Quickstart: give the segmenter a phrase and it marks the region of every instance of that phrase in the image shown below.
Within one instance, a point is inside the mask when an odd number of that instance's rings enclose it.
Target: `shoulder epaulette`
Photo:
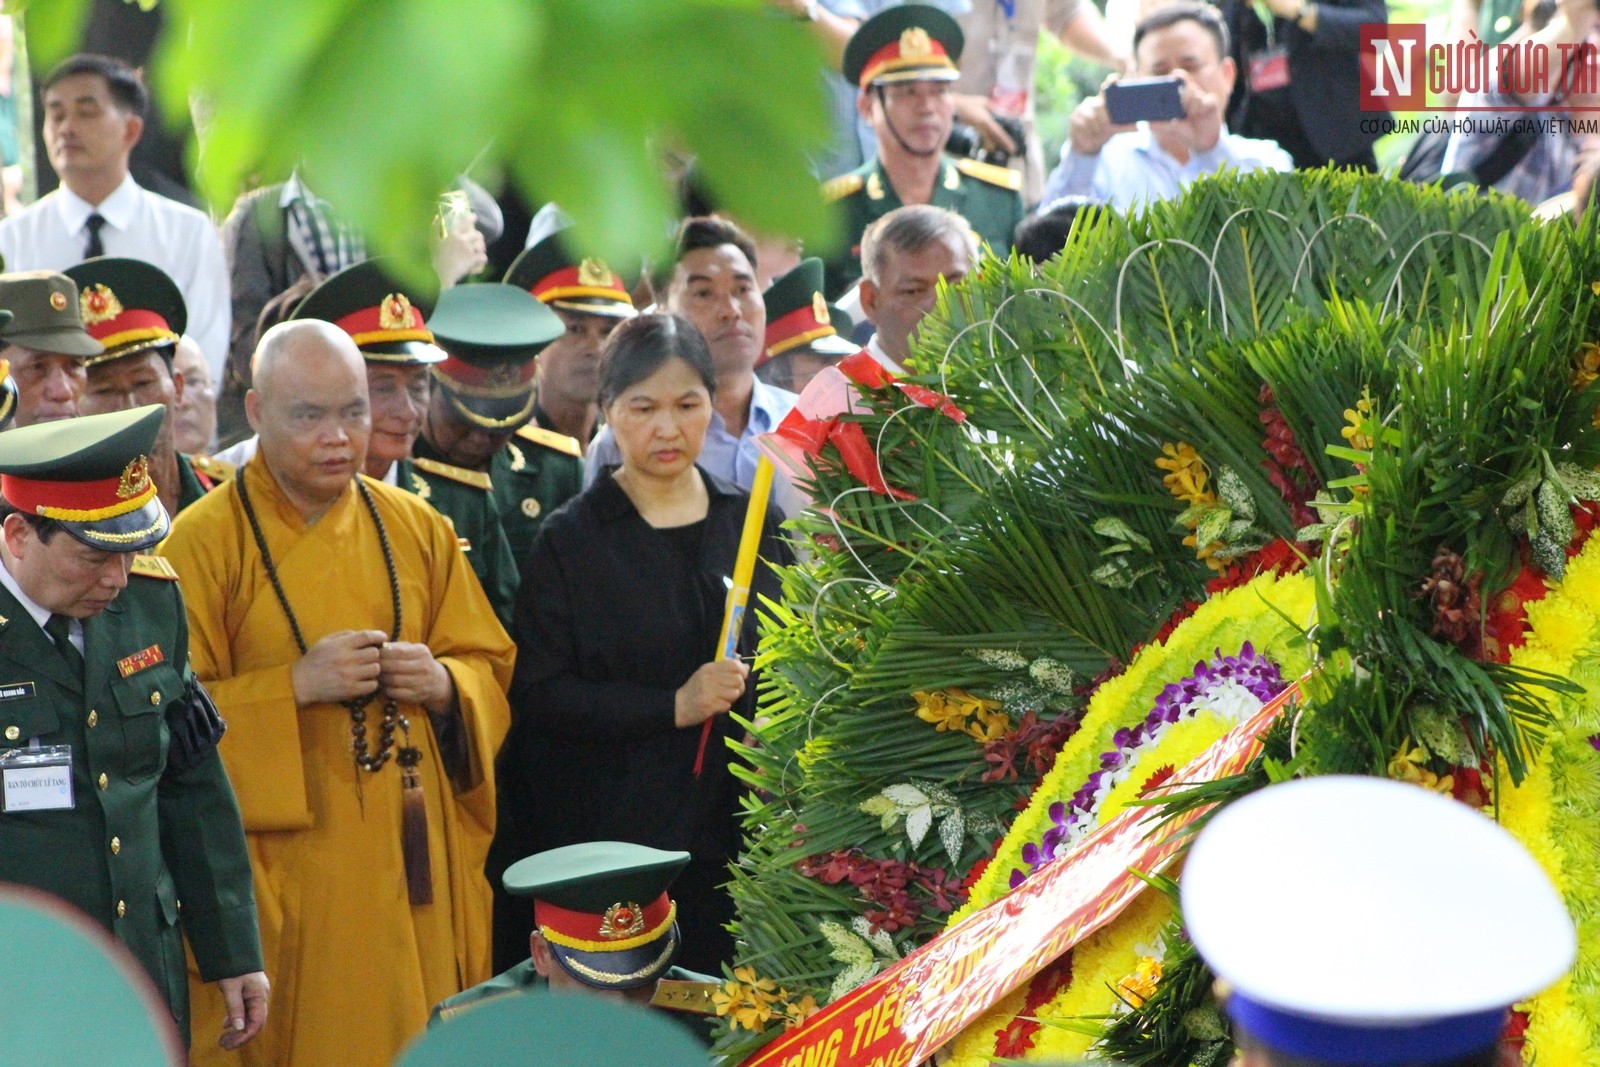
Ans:
[[[411,463],[419,470],[485,491],[492,490],[492,481],[487,473],[468,469],[425,458],[412,458]]]
[[[491,994],[474,998],[452,1006],[439,1008],[437,1014],[439,1022],[447,1022],[477,1008],[508,996],[517,995],[522,995],[523,991],[517,988],[509,988]]]
[[[582,445],[575,438],[557,433],[536,425],[530,424],[522,427],[517,431],[516,435],[532,443],[537,444],[549,449],[576,457],[582,457]]]
[[[857,173],[849,173],[830,179],[822,185],[821,190],[825,202],[832,203],[851,195],[861,190],[865,183],[863,176]]]
[[[655,1008],[672,1011],[708,1015],[716,1013],[711,995],[722,987],[719,983],[669,979],[660,979],[657,984],[649,1005]]]
[[[179,574],[166,558],[153,555],[139,554],[134,556],[130,573],[144,577],[172,581],[179,581]]]
[[[191,465],[198,471],[219,482],[232,478],[236,473],[237,469],[236,465],[215,457],[197,454],[189,457]]]
[[[956,161],[957,168],[964,174],[984,182],[1014,191],[1020,191],[1022,184],[1022,174],[1009,168],[982,162],[968,158],[961,158]]]

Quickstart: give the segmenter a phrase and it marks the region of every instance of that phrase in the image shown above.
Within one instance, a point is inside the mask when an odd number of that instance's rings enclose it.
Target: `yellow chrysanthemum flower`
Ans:
[[[1559,660],[1568,661],[1580,654],[1587,648],[1594,634],[1595,618],[1592,610],[1585,610],[1567,596],[1564,586],[1561,595],[1550,596],[1528,605],[1527,612],[1529,625],[1541,645]]]
[[[1155,993],[1162,971],[1162,961],[1150,956],[1140,957],[1138,965],[1134,973],[1123,978],[1118,984],[1117,989],[1130,1005],[1136,1008],[1140,1006]]]

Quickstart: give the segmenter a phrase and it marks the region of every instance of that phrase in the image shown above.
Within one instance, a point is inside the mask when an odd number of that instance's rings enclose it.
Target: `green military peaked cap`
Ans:
[[[491,431],[514,429],[527,421],[534,407],[535,356],[548,344],[565,333],[565,325],[556,314],[526,290],[513,285],[492,283],[454,286],[443,293],[427,325],[449,357],[431,370],[456,410],[472,424]]]
[[[434,364],[447,358],[425,323],[434,306],[437,289],[404,285],[388,273],[381,260],[366,260],[328,277],[301,301],[290,318],[328,321],[351,335],[367,361],[402,364]]]
[[[603,841],[562,847],[529,856],[508,868],[501,879],[509,894],[534,898],[534,925],[549,944],[558,963],[580,983],[600,988],[631,989],[653,981],[669,969],[681,948],[675,907],[666,890],[691,859],[689,853],[665,851],[625,842]]]
[[[632,299],[622,278],[605,263],[594,257],[580,259],[570,253],[558,231],[549,235],[525,250],[512,262],[503,280],[507,284],[525,289],[545,304],[565,310],[617,318],[629,318],[636,314]]]
[[[115,552],[135,552],[158,543],[168,532],[169,520],[149,473],[149,457],[167,409],[162,405],[148,405],[134,409],[33,425],[0,434],[0,496],[22,513],[58,521],[73,537],[94,548]]]
[[[71,1064],[117,1064],[121,1067],[167,1067],[184,1062],[169,1012],[142,969],[125,948],[80,913],[42,892],[7,886],[0,889],[0,936],[7,948],[7,966],[0,970],[0,1001],[6,1005],[8,1023],[0,1031],[0,1063],[63,1066]],[[85,1025],[87,1008],[92,1014],[92,1025]]]
[[[763,295],[767,316],[764,352],[758,364],[789,351],[808,350],[826,356],[842,356],[857,351],[859,347],[840,334],[834,318],[836,313],[848,321],[848,317],[830,306],[823,297],[825,266],[820,258],[808,257],[774,282]]]
[[[922,4],[907,3],[888,8],[862,22],[847,44],[842,63],[842,72],[847,81],[862,88],[902,81],[955,81],[959,76],[957,65],[964,46],[964,34],[955,19],[938,8]]]
[[[707,1067],[707,1052],[682,1025],[646,1008],[590,995],[552,992],[535,996],[506,996],[488,1002],[444,1026],[429,1030],[403,1053],[396,1067],[640,1067]]]
[[[39,270],[0,274],[0,308],[7,309],[9,322],[0,326],[0,341],[44,352],[83,357],[98,355],[105,350],[84,328],[80,310],[78,285],[70,278],[60,272]]]
[[[97,257],[69,267],[64,273],[78,285],[80,314],[85,329],[105,350],[86,359],[87,367],[163,346],[175,347],[187,326],[186,304],[176,283],[160,268],[138,259],[119,257]]]

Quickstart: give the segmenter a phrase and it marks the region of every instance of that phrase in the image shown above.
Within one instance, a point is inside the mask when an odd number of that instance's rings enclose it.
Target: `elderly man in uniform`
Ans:
[[[431,368],[447,358],[424,322],[433,305],[432,295],[406,287],[388,275],[381,261],[369,260],[339,272],[322,283],[293,311],[292,319],[320,319],[334,324],[350,334],[365,358],[372,429],[364,473],[422,497],[452,521],[471,566],[503,625],[509,626],[518,580],[517,564],[499,519],[488,474],[411,454],[429,411]]]
[[[1024,214],[1020,175],[1006,168],[946,155],[943,151],[954,119],[952,84],[959,76],[957,65],[963,46],[963,34],[954,19],[936,8],[920,4],[904,4],[884,10],[861,24],[846,49],[843,67],[845,76],[860,87],[858,109],[873,122],[879,148],[876,159],[823,185],[823,196],[841,210],[847,242],[845,250],[829,264],[829,296],[837,299],[858,279],[861,235],[873,221],[904,204],[928,204],[949,209],[967,220],[973,230],[997,252],[1004,255]]]
[[[414,495],[361,475],[371,430],[365,364],[351,336],[330,323],[306,320],[281,323],[261,338],[247,410],[261,447],[233,479],[180,516],[162,550],[185,583],[196,673],[210,684],[231,729],[223,755],[240,800],[260,904],[263,946],[278,978],[284,1021],[246,1050],[244,1063],[293,1067],[386,1067],[439,1001],[487,977],[490,894],[482,870],[493,825],[493,758],[509,722],[506,696],[514,649],[476,581],[447,520]],[[196,1016],[221,1014],[213,998],[197,998]]]
[[[1223,809],[1199,836],[1186,862],[1181,885],[1184,921],[1193,943],[1218,977],[1244,1067],[1497,1067],[1509,1007],[1551,986],[1570,969],[1576,952],[1575,930],[1562,899],[1537,861],[1505,830],[1470,806],[1418,786],[1376,778],[1327,776],[1270,786]],[[1404,961],[1422,961],[1425,975]]]
[[[565,992],[596,993],[694,1017],[712,1015],[711,994],[721,986],[718,979],[673,966],[682,944],[673,901],[667,890],[690,860],[689,853],[665,851],[630,843],[605,841],[559,847],[525,858],[504,871],[503,884],[512,897],[532,898],[534,928],[529,940],[530,959],[438,1005],[429,1024],[448,1021],[492,999],[514,993]],[[691,1019],[698,1037],[709,1037],[702,1019]]]
[[[51,270],[0,274],[0,307],[11,311],[10,324],[0,328],[0,359],[6,360],[19,393],[14,421],[17,427],[76,417],[86,378],[84,359],[102,353],[103,347],[86,332],[81,318],[78,287],[69,277]]]
[[[848,314],[828,304],[823,296],[824,266],[821,259],[811,256],[780,277],[762,294],[766,312],[765,348],[754,369],[758,379],[775,387],[799,394],[820,370],[837,362],[860,348],[848,340],[851,327]]]
[[[416,457],[487,475],[498,515],[519,568],[544,517],[581,490],[582,446],[577,440],[529,422],[535,407],[534,379],[541,350],[565,333],[564,325],[554,312],[522,287],[503,284],[482,284],[446,289],[428,324],[449,358],[431,368],[435,387],[416,452]]]
[[[554,311],[565,327],[565,333],[547,345],[538,355],[537,389],[533,417],[533,425],[587,444],[595,434],[598,417],[598,387],[601,350],[614,329],[637,312],[621,277],[596,258],[577,259],[569,252],[559,233],[552,234],[525,250],[510,264],[503,282],[525,288]]]
[[[153,403],[161,404],[168,411],[150,456],[151,474],[164,507],[174,516],[233,474],[233,465],[209,457],[185,455],[175,445],[175,410],[185,394],[186,382],[174,364],[175,351],[187,321],[186,308],[176,284],[161,269],[141,260],[102,256],[67,269],[66,273],[79,287],[81,316],[90,335],[104,346],[103,353],[86,358],[87,385],[78,407],[82,414],[101,414]]]
[[[184,937],[217,1011],[206,1021],[222,1030],[221,1047],[231,1050],[254,1038],[266,1020],[268,995],[239,809],[216,748],[224,724],[190,669],[184,602],[170,566],[155,557],[135,556],[167,536],[169,520],[149,476],[149,458],[165,409],[150,406],[19,429],[0,438],[0,667],[8,680],[0,689],[0,771],[5,793],[0,819],[0,880],[28,885],[65,898],[126,945],[154,981],[185,1038],[189,1033]]]

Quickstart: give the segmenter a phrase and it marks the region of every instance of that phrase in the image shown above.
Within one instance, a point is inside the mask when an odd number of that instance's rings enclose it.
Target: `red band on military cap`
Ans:
[[[543,901],[534,900],[534,920],[542,935],[554,944],[581,951],[599,952],[622,951],[651,943],[666,933],[676,918],[676,909],[668,894],[664,892],[653,901],[642,906],[634,902],[617,902],[601,914],[568,910]]]
[[[902,56],[902,39],[898,38],[873,53],[863,66],[859,83],[862,88],[868,87],[881,75],[897,69],[907,69],[917,67],[956,69],[942,43],[929,35],[927,41],[930,51],[914,56]]]
[[[769,359],[822,337],[838,335],[828,318],[818,319],[813,305],[807,304],[769,323],[766,330],[764,359]]]
[[[87,332],[109,350],[128,342],[169,338],[175,341],[177,336],[163,316],[153,311],[141,309],[126,309],[114,317],[96,322],[86,323]]]
[[[500,364],[488,369],[480,367],[450,355],[442,362],[434,366],[435,373],[447,379],[449,384],[464,387],[469,390],[487,390],[498,394],[511,395],[518,394],[529,388],[537,372],[537,362],[533,358],[519,366],[515,364]]]
[[[127,475],[92,481],[55,481],[5,474],[0,476],[0,495],[20,512],[68,521],[96,521],[136,510],[156,494],[154,486],[145,475],[141,484],[131,484]]]
[[[631,297],[624,287],[621,277],[613,272],[606,271],[606,284],[595,286],[593,277],[585,278],[580,275],[583,269],[580,265],[572,265],[553,272],[536,282],[529,290],[531,294],[547,304],[558,299],[568,299],[576,297],[596,297],[632,305]]]
[[[434,343],[434,336],[425,326],[422,313],[408,303],[402,306],[386,304],[362,309],[342,317],[334,322],[336,326],[351,336],[357,345],[384,342],[415,341]]]

